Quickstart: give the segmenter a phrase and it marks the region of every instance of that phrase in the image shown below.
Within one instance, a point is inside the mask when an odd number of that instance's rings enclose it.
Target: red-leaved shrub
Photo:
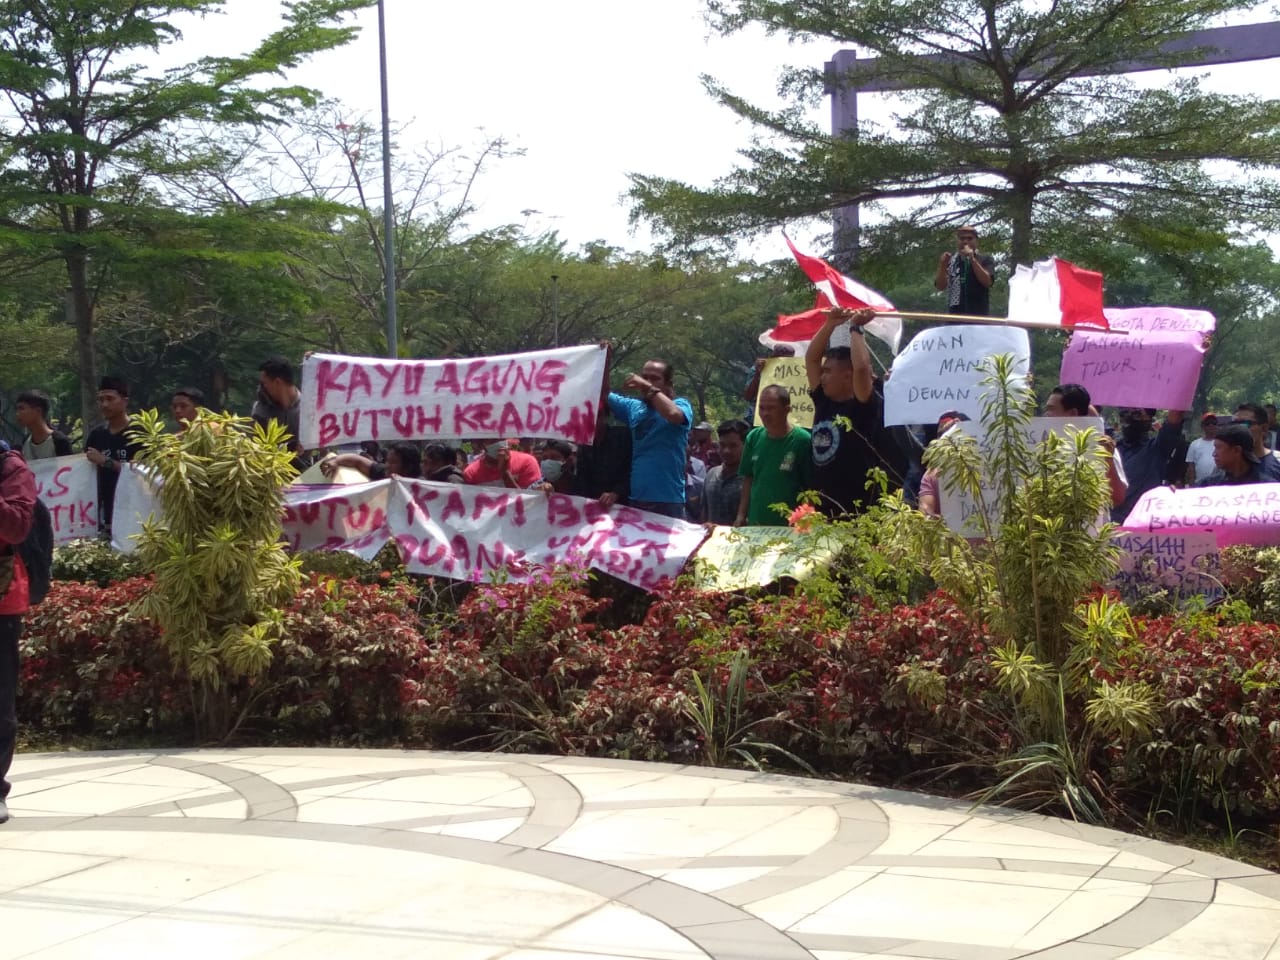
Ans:
[[[1137,745],[1117,759],[1129,788],[1149,794],[1155,806],[1171,811],[1179,804],[1225,807],[1251,815],[1266,813],[1272,820],[1280,811],[1280,626],[1268,623],[1227,624],[1203,618],[1198,623],[1168,616],[1137,621],[1138,640],[1122,654],[1118,674],[1100,679],[1145,681],[1156,688],[1162,711],[1154,742]]]
[[[185,685],[174,676],[172,666],[160,645],[158,628],[151,621],[131,615],[132,608],[150,587],[150,579],[138,577],[100,587],[93,583],[54,582],[45,600],[27,614],[21,648],[22,658],[18,704],[20,723],[56,732],[132,734],[184,724],[189,705]]]

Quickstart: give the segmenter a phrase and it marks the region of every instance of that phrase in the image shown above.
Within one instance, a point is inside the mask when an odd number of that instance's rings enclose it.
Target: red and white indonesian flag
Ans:
[[[1055,323],[1066,328],[1081,326],[1111,329],[1103,311],[1103,277],[1101,273],[1086,270],[1064,260],[1053,258],[1035,263],[1032,267],[1019,264],[1009,282],[1008,320],[1012,323]]]
[[[810,341],[826,320],[824,311],[834,306],[849,309],[870,308],[891,311],[896,308],[880,293],[841,273],[822,259],[801,253],[784,233],[784,238],[802,270],[815,286],[818,292],[814,308],[796,315],[779,315],[776,327],[760,336],[760,342],[767,346]],[[876,318],[864,327],[865,331],[889,345],[894,353],[898,351],[903,327],[901,318],[895,315]]]

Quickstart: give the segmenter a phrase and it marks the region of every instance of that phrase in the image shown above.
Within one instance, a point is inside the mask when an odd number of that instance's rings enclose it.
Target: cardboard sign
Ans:
[[[30,461],[29,466],[35,478],[37,496],[44,502],[51,514],[55,543],[64,543],[71,540],[96,537],[98,530],[97,501],[97,468],[82,454]]]
[[[993,355],[1012,354],[1016,359],[1016,372],[1023,375],[1028,372],[1030,359],[1029,337],[1025,329],[1010,327],[954,324],[929,329],[917,334],[895,360],[891,376],[884,384],[885,425],[933,423],[944,413],[955,410],[965,413],[975,420],[981,415],[982,380],[989,374],[985,361]]]
[[[1225,594],[1220,578],[1220,556],[1215,536],[1206,532],[1162,534],[1122,532],[1116,535],[1115,542],[1120,547],[1119,568],[1115,581],[1118,585],[1158,585],[1183,594],[1194,593],[1216,600]]]
[[[1095,404],[1185,410],[1192,406],[1204,356],[1203,334],[1197,331],[1152,330],[1134,329],[1127,336],[1077,330],[1063,356],[1060,374],[1060,383],[1078,383],[1088,390]]]
[[[605,349],[595,345],[483,358],[436,360],[394,360],[313,353],[304,360],[300,428],[302,446],[310,449],[370,440],[400,440],[533,437],[554,438],[589,444],[594,436],[605,366]]]
[[[1216,319],[1210,311],[1164,306],[1144,306],[1132,308],[1104,308],[1104,314],[1113,329],[1134,331],[1171,332],[1210,334],[1216,329]]]
[[[700,589],[711,591],[730,591],[763,586],[785,577],[801,580],[809,578],[818,569],[831,563],[839,549],[834,543],[824,543],[813,537],[807,537],[787,527],[746,527],[734,528],[717,526],[699,548],[695,556],[694,579]]]
[[[1160,487],[1149,491],[1140,498],[1120,528],[1126,531],[1163,534],[1202,532],[1213,534],[1219,548],[1235,544],[1270,545],[1280,544],[1280,482],[1179,489]]]
[[[390,538],[387,513],[390,485],[388,481],[368,482],[332,487],[293,487],[286,491],[286,504],[282,522],[285,539],[291,551],[344,551],[371,561]]]
[[[787,389],[791,402],[790,421],[792,425],[812,429],[815,405],[810,397],[804,357],[770,358],[764,363],[759,382],[760,393],[768,386],[778,385]],[[759,411],[759,394],[757,394],[754,422],[754,426],[763,426]]]
[[[389,508],[390,526],[407,571],[458,579],[484,579],[497,569],[513,580],[530,580],[541,566],[577,561],[648,590],[663,580],[677,576],[708,532],[701,526],[626,507],[605,509],[593,501],[570,496],[435,483],[397,478],[392,483]]]
[[[981,515],[984,507],[989,522],[994,523],[998,515],[999,493],[992,479],[983,483],[982,503],[978,502],[965,491],[947,489],[944,482],[940,491],[940,508],[943,520],[949,528],[970,537],[984,536],[984,524]],[[1072,431],[1094,430],[1100,441],[1104,426],[1101,418],[1061,418],[1040,417],[1031,419],[1023,433],[1027,447],[1034,447],[1052,433],[1065,437]],[[980,424],[971,421],[957,423],[952,429],[976,438],[981,450],[986,450],[988,443],[985,432]],[[1099,460],[1099,470],[1105,466],[1104,461]]]

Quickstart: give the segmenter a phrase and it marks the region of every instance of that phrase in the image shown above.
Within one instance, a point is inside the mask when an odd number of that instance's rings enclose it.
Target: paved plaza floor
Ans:
[[[129,753],[21,755],[14,766],[11,822],[0,828],[0,958],[132,960],[386,958],[425,960],[600,960],[604,958],[834,960],[872,957],[991,960],[1032,957],[1056,960],[1280,960],[1280,875],[1152,840],[1050,819],[877,788],[697,767],[586,759],[393,751],[248,749]]]

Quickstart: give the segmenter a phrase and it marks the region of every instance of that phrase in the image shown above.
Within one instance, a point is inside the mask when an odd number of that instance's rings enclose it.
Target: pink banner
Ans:
[[[1268,483],[1181,489],[1163,487],[1148,491],[1137,503],[1120,529],[1150,533],[1202,531],[1214,534],[1219,548],[1235,544],[1269,545],[1280,544],[1280,483]]]
[[[1197,331],[1150,330],[1132,329],[1127,336],[1096,332],[1075,331],[1062,359],[1060,383],[1079,383],[1086,388],[1097,405],[1148,407],[1186,411],[1192,406],[1204,356],[1203,335]]]
[[[389,507],[390,524],[407,571],[456,579],[484,579],[498,569],[514,580],[530,580],[541,566],[572,562],[586,565],[648,590],[664,579],[676,577],[708,533],[702,526],[626,507],[602,508],[596,502],[569,496],[436,483],[398,478],[393,483]]]
[[[1164,306],[1144,306],[1131,308],[1104,308],[1104,314],[1113,329],[1158,332],[1170,332],[1211,334],[1216,328],[1216,319],[1212,313],[1204,310]]]

